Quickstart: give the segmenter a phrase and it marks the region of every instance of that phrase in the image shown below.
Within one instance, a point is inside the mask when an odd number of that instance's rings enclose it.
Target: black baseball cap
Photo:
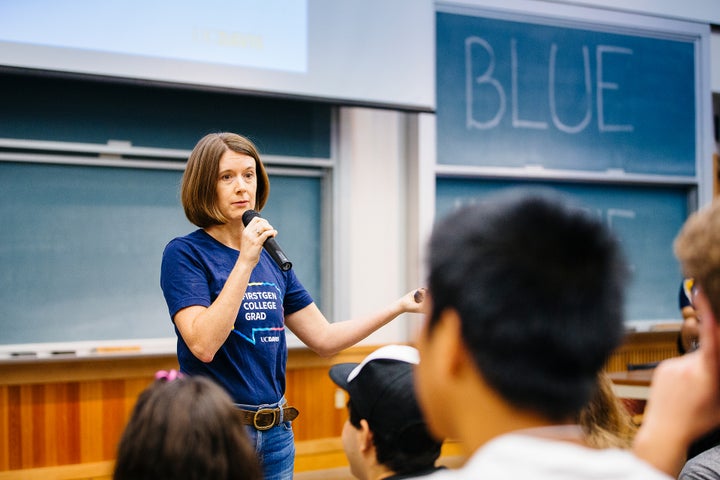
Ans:
[[[366,419],[372,431],[395,435],[400,439],[404,432],[416,432],[418,426],[426,426],[416,399],[413,384],[413,368],[419,361],[419,353],[415,348],[404,345],[388,345],[378,349],[369,355],[360,363],[348,363],[336,364],[330,368],[329,374],[334,383],[348,392],[353,408],[361,418]]]

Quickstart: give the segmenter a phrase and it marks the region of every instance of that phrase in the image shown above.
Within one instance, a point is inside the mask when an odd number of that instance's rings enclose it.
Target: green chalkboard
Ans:
[[[182,171],[55,165],[0,162],[0,290],[0,345],[174,337],[174,331],[159,285],[160,264],[163,248],[172,237],[186,234],[197,228],[186,220],[177,196]],[[320,229],[321,177],[271,175],[272,193],[263,214],[279,231],[278,239],[302,282],[320,305]]]
[[[181,88],[169,88],[116,81],[106,81],[13,73],[0,70],[0,138],[105,144],[109,140],[127,141],[136,146],[191,150],[200,137],[212,132],[231,131],[247,135],[256,143],[262,154],[299,157],[330,158],[330,125],[331,105],[310,102],[247,96],[223,92]]]
[[[618,15],[595,15],[588,9],[578,18],[549,11],[542,13],[441,4],[436,13],[437,156],[436,205],[438,217],[461,203],[470,202],[503,188],[526,186],[557,189],[599,216],[618,233],[633,273],[627,296],[627,321],[645,328],[654,323],[681,320],[676,297],[681,274],[672,250],[672,242],[691,210],[696,209],[704,147],[701,74],[701,29],[673,27],[648,18],[618,21]]]
[[[439,12],[436,17],[437,34],[437,135],[439,164],[496,167],[539,167],[564,170],[693,176],[696,169],[696,36],[679,37],[650,31],[592,24],[587,21],[573,24],[543,17],[514,15],[517,19]]]
[[[679,265],[673,255],[672,244],[688,214],[690,192],[687,187],[670,186],[661,187],[614,186],[560,182],[551,182],[441,178],[437,182],[437,216],[441,217],[458,206],[469,203],[505,188],[549,188],[564,194],[569,200],[587,209],[607,223],[620,240],[632,273],[629,289],[626,296],[626,318],[631,324],[648,325],[656,323],[680,320],[677,293],[681,278]]]
[[[32,163],[0,162],[0,345],[159,338],[175,336],[159,285],[160,258],[168,240],[196,229],[185,218],[178,195],[182,171]],[[250,136],[264,155],[290,156],[296,158],[330,158],[331,106],[313,103],[180,88],[164,88],[136,83],[38,74],[1,70],[0,75],[0,138],[102,144],[114,139],[131,142],[135,146],[190,150],[208,131],[231,131]],[[271,174],[271,194],[263,213],[280,232],[278,238],[300,278],[318,303],[322,305],[320,263],[322,172],[315,168],[316,175]]]

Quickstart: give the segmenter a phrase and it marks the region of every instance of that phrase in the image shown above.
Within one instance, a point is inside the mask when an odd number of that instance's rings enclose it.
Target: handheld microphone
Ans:
[[[292,264],[273,237],[270,237],[264,242],[263,246],[280,268],[284,271],[290,270],[292,268]],[[243,213],[242,220],[244,225],[247,226],[253,218],[261,216],[256,210],[249,210]]]

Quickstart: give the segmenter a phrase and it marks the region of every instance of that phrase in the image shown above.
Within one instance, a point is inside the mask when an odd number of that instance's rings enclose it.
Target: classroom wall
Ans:
[[[422,285],[422,277],[411,278],[412,259],[408,257],[408,243],[415,241],[415,237],[408,229],[408,216],[417,207],[408,204],[407,197],[410,179],[408,173],[408,116],[415,115],[371,109],[342,109],[340,117],[340,179],[346,186],[341,193],[342,202],[347,201],[344,217],[346,237],[339,239],[340,257],[346,259],[347,288],[342,288],[342,295],[347,295],[345,318],[364,316],[396,299],[399,295]],[[407,314],[387,325],[364,340],[363,344],[375,344],[410,341],[409,326],[420,321],[419,315]],[[347,257],[342,253],[347,248]]]
[[[407,200],[408,193],[413,187],[409,169],[415,160],[411,146],[418,125],[412,121],[418,114],[368,108],[344,107],[339,109],[337,128],[337,164],[334,182],[336,215],[332,218],[337,262],[332,266],[334,279],[332,283],[333,307],[324,312],[330,321],[340,321],[367,315],[383,308],[403,294],[422,285],[423,278],[416,257],[408,255],[408,251],[418,251],[422,239],[416,228],[409,224],[409,218],[417,213],[415,207]],[[405,314],[359,343],[363,345],[410,342],[421,316],[414,314]],[[289,334],[288,343],[291,348],[304,346],[297,338]]]
[[[338,163],[334,186],[337,205],[333,228],[338,251],[331,264],[333,281],[330,289],[335,296],[325,314],[334,321],[364,314],[385,304],[411,288],[422,283],[421,250],[433,213],[430,208],[417,209],[417,196],[411,200],[408,193],[417,186],[409,176],[410,169],[417,169],[417,155],[411,158],[412,138],[420,136],[415,114],[386,110],[355,107],[341,107],[338,114],[335,153]],[[371,337],[367,342],[412,340],[415,318],[408,316],[393,323]],[[699,2],[699,7],[683,9],[683,13],[697,20],[705,18],[718,22],[717,1]],[[713,51],[711,55],[713,70],[713,89],[720,93],[720,33],[713,34]],[[423,228],[422,233],[408,228],[408,220],[420,216]],[[532,1],[545,6],[548,13],[552,13],[559,2]],[[668,8],[669,2],[660,2],[658,9],[650,13],[669,15],[661,8]],[[431,159],[422,165],[433,164],[434,152],[423,151],[418,154]],[[470,3],[497,5],[504,3],[497,0],[485,0]],[[641,2],[630,2],[628,9],[641,9]],[[291,346],[300,346],[299,342],[291,340]],[[378,225],[382,226],[383,233],[378,233]],[[414,250],[412,258],[406,253]],[[434,149],[432,141],[429,148]]]

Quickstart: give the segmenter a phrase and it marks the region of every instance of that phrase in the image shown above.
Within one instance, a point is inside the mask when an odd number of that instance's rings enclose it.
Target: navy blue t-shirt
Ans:
[[[263,249],[258,263],[252,273],[232,331],[211,362],[205,364],[193,355],[176,328],[178,361],[182,372],[191,375],[204,375],[212,378],[227,390],[236,403],[258,405],[278,402],[284,396],[287,353],[285,334],[284,316],[300,310],[314,301],[291,270],[283,272]],[[195,305],[209,307],[218,296],[237,260],[240,252],[220,243],[200,228],[184,237],[178,237],[169,242],[163,254],[160,281],[171,318],[181,309]]]

